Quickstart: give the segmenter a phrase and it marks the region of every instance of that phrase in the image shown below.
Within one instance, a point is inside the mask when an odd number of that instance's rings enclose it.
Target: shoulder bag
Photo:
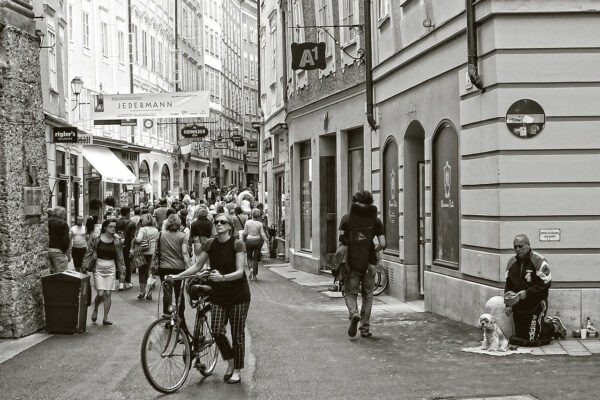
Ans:
[[[96,264],[97,256],[96,248],[98,243],[97,239],[93,238],[91,241],[92,248],[91,252],[88,253],[84,259],[82,265],[82,270],[85,272],[94,272]]]
[[[159,234],[156,244],[156,249],[151,262],[150,271],[151,275],[156,275],[160,267],[160,254],[161,240],[162,230]]]

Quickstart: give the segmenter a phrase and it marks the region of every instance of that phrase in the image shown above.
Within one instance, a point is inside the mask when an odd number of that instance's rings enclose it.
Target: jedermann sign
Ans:
[[[123,119],[146,118],[172,118],[205,117],[209,117],[209,92],[205,91],[200,91],[196,92],[143,93],[135,94],[95,95],[93,106],[93,120]]]

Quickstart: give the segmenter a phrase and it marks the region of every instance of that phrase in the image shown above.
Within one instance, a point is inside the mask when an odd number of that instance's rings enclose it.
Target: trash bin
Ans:
[[[50,333],[80,333],[86,331],[87,311],[87,306],[90,288],[89,277],[74,270],[70,270],[63,272],[42,277],[42,290],[44,301],[44,305],[46,325],[46,331]]]

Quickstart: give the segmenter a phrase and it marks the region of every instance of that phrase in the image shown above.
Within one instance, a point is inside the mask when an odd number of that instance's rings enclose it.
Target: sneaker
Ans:
[[[372,336],[372,332],[369,330],[365,330],[367,331],[361,331],[361,337],[368,338],[366,337],[370,337]]]
[[[133,288],[134,284],[133,286],[133,283],[129,282],[124,284],[125,288],[125,289],[129,289]]]
[[[357,329],[360,318],[357,314],[353,314],[355,315],[352,315],[350,325],[348,329],[348,335],[351,337],[355,337],[357,333]]]
[[[140,293],[137,297],[138,300],[141,300],[145,298],[145,294],[144,293]]]
[[[559,317],[554,316],[556,317],[552,317],[552,321],[554,324],[556,328],[556,335],[557,335],[559,339],[566,339],[567,337],[567,332],[566,328],[562,322]]]
[[[120,291],[124,290],[124,283],[119,283],[119,287],[118,290]]]

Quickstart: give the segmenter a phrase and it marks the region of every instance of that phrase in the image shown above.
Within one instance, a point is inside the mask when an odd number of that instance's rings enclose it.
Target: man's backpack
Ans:
[[[358,212],[358,210],[353,203],[349,217],[349,227],[347,235],[348,243],[348,253],[347,262],[351,269],[360,273],[364,273],[367,269],[369,264],[369,259],[373,246],[373,239],[375,235],[375,229],[377,220],[376,207],[372,206]]]

